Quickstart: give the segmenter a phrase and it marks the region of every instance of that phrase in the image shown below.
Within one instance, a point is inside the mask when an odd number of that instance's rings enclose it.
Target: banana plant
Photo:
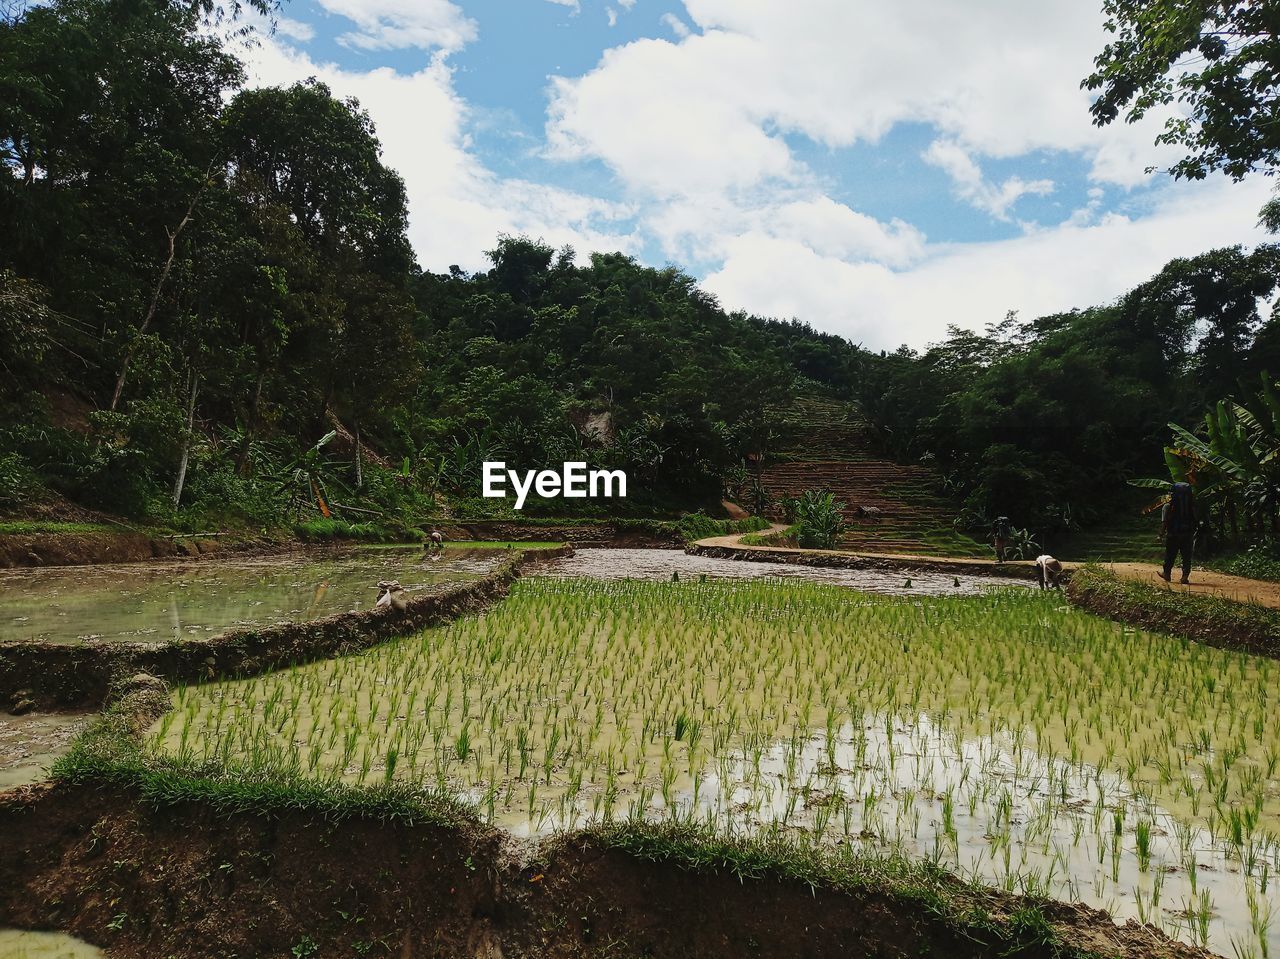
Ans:
[[[337,435],[336,431],[330,431],[285,468],[276,478],[281,487],[290,496],[290,507],[295,510],[296,518],[300,521],[303,504],[312,503],[326,519],[332,515],[327,502],[332,500],[329,491],[331,486],[342,487],[336,477],[333,466],[324,455],[324,449]]]
[[[1172,482],[1191,483],[1203,507],[1209,510],[1217,507],[1230,522],[1237,537],[1241,511],[1247,527],[1260,531],[1269,524],[1273,538],[1278,533],[1277,518],[1280,513],[1280,397],[1265,373],[1254,410],[1229,400],[1219,401],[1204,417],[1200,436],[1174,423],[1169,424],[1174,442],[1163,451],[1170,479],[1147,478],[1130,481],[1132,486],[1162,490],[1166,493],[1147,508],[1149,512],[1166,503]]]

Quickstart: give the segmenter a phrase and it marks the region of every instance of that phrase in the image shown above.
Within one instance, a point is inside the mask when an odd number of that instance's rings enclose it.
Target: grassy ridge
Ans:
[[[1239,649],[1280,659],[1280,610],[1218,597],[1186,593],[1118,577],[1099,566],[1090,565],[1076,571],[1067,586],[1068,595],[1077,606],[1121,622],[1191,638],[1210,645],[1231,649]]]

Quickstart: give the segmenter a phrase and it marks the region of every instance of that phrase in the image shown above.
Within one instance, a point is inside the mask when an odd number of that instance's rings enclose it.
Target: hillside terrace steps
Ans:
[[[775,415],[784,433],[775,452],[767,455],[759,477],[772,503],[765,515],[776,520],[782,517],[781,501],[814,489],[831,491],[845,506],[844,517],[849,526],[839,545],[869,552],[957,553],[972,554],[984,548],[954,531],[952,521],[959,509],[939,493],[940,482],[936,474],[922,466],[896,463],[875,453],[868,424],[853,405],[815,397],[801,397]],[[857,516],[859,506],[880,510],[874,518]]]

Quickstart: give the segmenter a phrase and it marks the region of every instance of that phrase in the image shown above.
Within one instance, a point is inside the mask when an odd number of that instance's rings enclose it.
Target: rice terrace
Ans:
[[[871,5],[863,0],[385,0],[9,0],[0,10],[0,670],[0,959],[1269,959],[1280,956],[1280,207],[1280,1],[1118,0]]]

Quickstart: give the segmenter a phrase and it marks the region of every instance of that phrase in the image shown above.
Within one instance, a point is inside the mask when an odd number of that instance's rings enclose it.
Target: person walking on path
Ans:
[[[1169,499],[1161,509],[1161,533],[1165,540],[1165,555],[1163,569],[1159,576],[1170,583],[1175,560],[1181,554],[1182,570],[1181,584],[1188,585],[1192,562],[1192,554],[1196,525],[1194,495],[1191,485],[1185,482],[1177,482],[1172,485]]]
[[[1011,536],[1011,522],[1007,516],[998,516],[995,520],[992,528],[993,544],[997,563],[1002,564],[1004,563]]]

